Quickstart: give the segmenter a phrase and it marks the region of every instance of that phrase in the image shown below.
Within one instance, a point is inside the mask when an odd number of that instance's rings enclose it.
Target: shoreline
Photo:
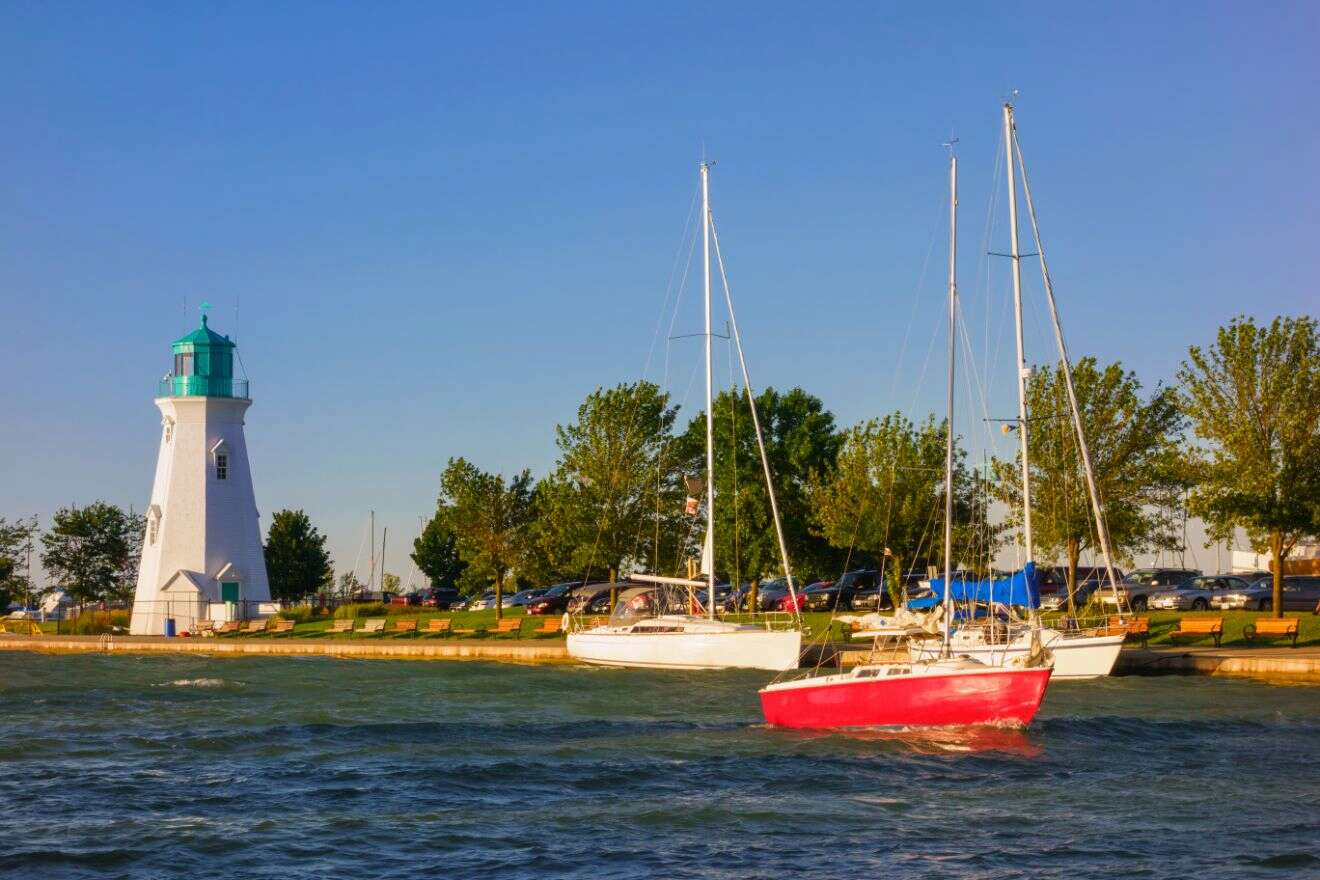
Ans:
[[[169,638],[162,636],[34,636],[0,633],[0,651],[51,653],[121,653],[154,654],[172,653],[219,656],[317,656],[347,659],[492,661],[525,665],[574,665],[562,640],[539,641],[439,639],[415,640],[282,639],[260,638]],[[1206,647],[1152,648],[1128,647],[1121,652],[1113,675],[1148,675],[1179,674],[1253,678],[1275,682],[1320,684],[1320,647],[1210,648]],[[817,657],[831,651],[844,667],[851,665],[850,646],[836,642],[807,648]]]

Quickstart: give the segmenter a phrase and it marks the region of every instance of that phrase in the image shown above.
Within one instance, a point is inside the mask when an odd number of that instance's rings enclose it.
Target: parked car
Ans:
[[[1144,568],[1133,571],[1124,577],[1118,587],[1118,601],[1135,611],[1143,611],[1147,609],[1150,594],[1164,588],[1176,586],[1202,574],[1199,570],[1171,568]],[[1101,602],[1113,604],[1114,600],[1113,594],[1105,590],[1100,596]]]
[[[546,588],[545,592],[527,603],[527,614],[532,615],[556,615],[565,611],[569,603],[569,591],[578,585],[576,581],[568,583],[558,583],[551,587]]]
[[[570,597],[567,604],[567,611],[572,614],[591,613],[586,609],[603,598],[606,609],[608,609],[609,587],[599,584],[591,584],[573,588],[570,592]]]
[[[1040,606],[1044,610],[1059,610],[1067,607],[1067,568],[1062,566],[1049,566],[1038,569],[1039,575]],[[1113,599],[1109,587],[1107,570],[1102,566],[1078,566],[1074,594],[1074,604],[1078,607],[1084,606],[1094,598],[1097,590]],[[1115,568],[1115,576],[1122,580],[1125,574],[1119,569]]]
[[[1209,610],[1213,598],[1228,591],[1245,591],[1250,585],[1245,579],[1231,575],[1206,575],[1193,578],[1177,586],[1151,593],[1147,599],[1148,608],[1154,610]]]
[[[489,591],[469,601],[466,606],[466,610],[474,611],[495,609],[495,591]]]
[[[412,592],[407,594],[399,593],[390,595],[388,604],[398,606],[421,605],[421,592]]]
[[[878,572],[873,569],[860,569],[847,572],[836,582],[815,584],[807,589],[805,604],[808,611],[831,611],[837,608],[848,609],[853,607],[853,600],[859,591],[874,591],[878,585]]]
[[[1214,595],[1211,606],[1224,610],[1235,610],[1240,609],[1266,611],[1273,610],[1273,576],[1256,581],[1244,589]],[[1320,601],[1320,576],[1302,575],[1284,575],[1282,592],[1283,610],[1314,611]]]
[[[509,596],[505,596],[502,603],[503,607],[507,608],[524,606],[533,599],[537,598],[545,593],[547,588],[534,588],[519,591]]]
[[[421,604],[443,610],[451,609],[462,604],[462,598],[457,589],[450,587],[438,587],[422,592]]]
[[[731,590],[726,594],[723,604],[725,611],[754,611],[789,610],[787,606],[781,607],[789,596],[787,580],[783,577],[768,579],[759,583],[756,595],[756,609],[751,608],[751,593],[750,584],[745,584],[737,590]],[[800,598],[804,589],[801,583],[796,583],[797,592]]]

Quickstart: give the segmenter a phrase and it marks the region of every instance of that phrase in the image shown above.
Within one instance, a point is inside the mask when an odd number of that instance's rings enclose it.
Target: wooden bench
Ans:
[[[1122,616],[1115,615],[1109,617],[1107,630],[1102,634],[1111,635],[1122,633],[1126,639],[1139,637],[1142,643],[1143,648],[1147,646],[1150,630],[1150,622],[1148,617],[1130,617],[1125,622]]]
[[[414,618],[396,618],[391,632],[396,636],[408,633],[416,634],[418,621]]]
[[[354,630],[355,620],[351,619],[337,619],[333,621],[331,627],[326,631],[331,634],[350,633]]]
[[[356,631],[360,634],[372,634],[383,635],[386,622],[386,618],[374,618],[365,620],[361,629]]]
[[[1220,647],[1223,633],[1224,617],[1184,617],[1179,620],[1177,627],[1168,634],[1171,640],[1177,637],[1189,636],[1199,638],[1209,635],[1213,638],[1215,647]]]
[[[191,631],[191,635],[201,637],[209,637],[215,635],[215,625],[214,621],[208,619],[195,621]]]
[[[270,620],[268,619],[256,619],[248,622],[242,630],[243,634],[258,634],[263,633],[267,630]]]
[[[220,627],[213,629],[214,634],[222,636],[234,634],[240,632],[242,625],[241,621],[234,620],[224,622]]]
[[[1292,647],[1297,647],[1300,620],[1296,618],[1261,618],[1252,623],[1247,624],[1243,631],[1244,639],[1249,642],[1258,636],[1267,637],[1292,637]]]
[[[493,630],[488,630],[488,633],[498,636],[511,635],[515,638],[520,637],[523,618],[508,618],[500,620]]]
[[[273,634],[279,635],[280,634],[290,633],[294,630],[295,624],[294,620],[278,618],[274,620],[274,624],[272,630]]]
[[[537,637],[545,635],[558,635],[562,630],[562,618],[556,618],[552,617],[546,619],[541,626],[530,631],[530,633],[533,637]]]
[[[432,618],[427,622],[426,635],[432,635],[444,633],[446,634],[450,632],[452,622],[450,618]]]

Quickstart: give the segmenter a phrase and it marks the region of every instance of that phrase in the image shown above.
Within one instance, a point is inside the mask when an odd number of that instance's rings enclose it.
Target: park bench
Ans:
[[[1249,642],[1258,636],[1267,637],[1292,637],[1292,647],[1296,647],[1299,634],[1300,619],[1296,618],[1261,618],[1252,623],[1247,624],[1243,631],[1244,639]]]
[[[413,633],[415,636],[417,629],[417,622],[416,618],[410,618],[406,619],[398,618],[394,622],[392,633],[397,636],[407,633]]]
[[[294,630],[295,624],[295,620],[279,618],[275,620],[272,629],[273,634],[277,635],[290,633]]]
[[[208,619],[195,621],[191,633],[193,636],[204,637],[209,637],[214,635],[215,627],[214,621]]]
[[[1179,620],[1177,626],[1169,633],[1170,641],[1177,637],[1189,636],[1199,638],[1209,635],[1213,638],[1215,647],[1220,647],[1223,633],[1224,617],[1184,617]]]
[[[374,618],[365,620],[361,629],[356,631],[360,634],[372,634],[383,635],[386,622],[386,618]]]
[[[333,621],[331,626],[327,632],[332,634],[343,633],[352,633],[355,622],[353,619],[338,619]]]
[[[237,633],[241,630],[242,623],[238,620],[225,621],[220,627],[214,629],[215,635],[227,635]]]
[[[546,619],[541,626],[530,631],[532,636],[537,637],[544,635],[558,635],[562,630],[562,618],[551,617]]]
[[[500,620],[494,630],[488,630],[488,632],[496,636],[511,635],[515,638],[520,637],[523,618],[509,618]]]
[[[248,622],[242,631],[245,634],[256,634],[263,633],[267,630],[269,623],[269,619],[257,619]]]
[[[1120,615],[1109,616],[1106,635],[1123,634],[1125,639],[1140,638],[1143,648],[1147,646],[1150,630],[1150,622],[1148,617],[1136,617],[1128,618],[1126,622]]]
[[[426,634],[432,635],[450,632],[451,622],[451,618],[432,618],[427,623]]]

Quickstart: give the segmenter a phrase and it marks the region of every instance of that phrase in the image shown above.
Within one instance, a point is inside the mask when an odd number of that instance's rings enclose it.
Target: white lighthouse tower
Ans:
[[[159,382],[155,403],[162,416],[161,438],[130,628],[133,635],[155,635],[195,630],[197,621],[242,619],[267,613],[270,594],[256,506],[243,429],[245,412],[251,404],[247,380],[233,378],[234,342],[210,329],[204,312],[199,328],[173,343],[174,371]]]

